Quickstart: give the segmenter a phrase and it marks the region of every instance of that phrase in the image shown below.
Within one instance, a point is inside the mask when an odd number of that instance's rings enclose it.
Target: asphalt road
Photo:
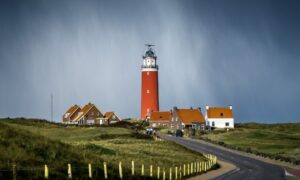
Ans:
[[[218,148],[199,141],[194,141],[183,138],[160,134],[161,138],[173,141],[195,151],[212,154],[217,156],[221,160],[231,163],[237,166],[238,168],[237,170],[221,175],[222,176],[211,178],[218,180],[247,180],[279,180],[284,179],[284,170],[282,167],[270,164],[248,157],[229,151]]]

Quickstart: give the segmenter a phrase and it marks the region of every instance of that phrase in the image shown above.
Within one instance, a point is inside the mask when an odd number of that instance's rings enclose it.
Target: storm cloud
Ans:
[[[300,2],[295,0],[281,1],[272,0],[268,1],[217,1],[211,0],[203,1],[191,0],[115,1],[71,1],[22,0],[18,1],[2,1],[0,7],[0,117],[33,117],[50,119],[50,93],[54,94],[54,116],[56,121],[60,121],[62,114],[73,104],[83,105],[92,101],[103,111],[115,111],[122,117],[139,117],[140,109],[141,71],[142,56],[146,49],[144,44],[149,43],[156,44],[154,48],[158,57],[160,105],[160,110],[169,110],[174,106],[190,108],[188,107],[222,106],[233,105],[236,121],[241,122],[253,121],[260,122],[299,122],[300,93]]]

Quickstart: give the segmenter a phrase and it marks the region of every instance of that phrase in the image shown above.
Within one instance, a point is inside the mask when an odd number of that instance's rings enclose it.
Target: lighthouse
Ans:
[[[153,111],[159,111],[159,99],[158,78],[158,66],[156,62],[157,58],[152,48],[155,45],[145,44],[148,48],[143,57],[142,72],[142,81],[141,86],[142,84],[141,93],[141,119],[147,119],[150,117],[150,113]]]

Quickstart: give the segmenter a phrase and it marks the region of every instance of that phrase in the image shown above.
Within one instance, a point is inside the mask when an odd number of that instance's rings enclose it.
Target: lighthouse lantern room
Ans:
[[[150,113],[154,111],[159,111],[159,103],[158,76],[158,66],[156,63],[157,57],[154,52],[153,48],[151,48],[155,45],[145,44],[148,48],[148,49],[143,57],[142,74],[142,79],[141,100],[141,119],[147,119],[150,117]]]

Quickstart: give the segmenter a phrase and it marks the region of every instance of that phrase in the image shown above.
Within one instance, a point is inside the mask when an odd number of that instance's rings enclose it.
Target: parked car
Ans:
[[[155,130],[152,128],[146,128],[146,134],[149,135],[154,135],[155,134]]]
[[[177,129],[176,132],[176,137],[183,137],[183,131],[179,129]]]

